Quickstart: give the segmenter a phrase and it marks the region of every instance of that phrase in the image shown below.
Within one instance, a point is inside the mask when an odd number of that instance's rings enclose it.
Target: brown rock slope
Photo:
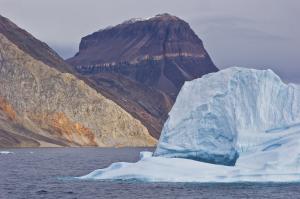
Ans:
[[[73,57],[67,60],[74,67],[76,74],[106,96],[113,100],[143,123],[148,129],[153,136],[158,137],[169,112],[180,89],[184,82],[218,70],[213,63],[203,46],[202,42],[186,22],[174,16],[167,14],[162,14],[146,20],[131,20],[118,25],[117,26],[104,29],[82,38],[78,53]]]
[[[149,146],[154,145],[156,141],[150,136],[146,128],[137,120],[116,104],[91,88],[82,81],[68,73],[63,73],[60,71],[67,71],[68,65],[64,63],[58,55],[52,53],[53,51],[45,44],[41,43],[6,19],[1,17],[0,24],[0,147],[48,146]],[[31,54],[31,48],[40,48]],[[52,54],[54,57],[47,56],[47,49],[50,49],[48,53]],[[13,34],[19,35],[13,38]],[[38,44],[42,44],[41,48]]]

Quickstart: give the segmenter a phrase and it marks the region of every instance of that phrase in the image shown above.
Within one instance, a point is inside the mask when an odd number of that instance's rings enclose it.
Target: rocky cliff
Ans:
[[[39,146],[149,146],[154,145],[156,141],[149,134],[147,129],[137,120],[115,103],[102,95],[74,76],[65,72],[69,70],[67,64],[45,44],[37,40],[27,32],[19,28],[7,19],[1,17],[0,24],[0,147]]]
[[[130,20],[116,26],[100,30],[92,34],[82,38],[78,53],[73,57],[67,60],[74,68],[76,74],[82,78],[96,89],[102,91],[104,95],[116,102],[122,107],[133,115],[145,125],[153,136],[158,137],[161,131],[162,126],[166,119],[169,112],[180,89],[185,81],[198,78],[207,73],[218,71],[203,46],[203,43],[186,22],[174,16],[167,14],[162,14],[146,20],[137,19],[135,20]]]

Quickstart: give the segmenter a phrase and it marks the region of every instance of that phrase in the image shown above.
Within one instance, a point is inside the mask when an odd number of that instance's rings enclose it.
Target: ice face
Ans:
[[[269,70],[258,70],[239,68],[229,68],[186,83],[181,90],[174,106],[169,114],[169,118],[165,124],[156,150],[153,156],[149,151],[141,153],[140,160],[135,163],[115,163],[107,168],[97,170],[85,176],[79,177],[79,179],[131,179],[147,181],[176,182],[237,182],[241,181],[264,182],[300,182],[300,87],[292,84],[284,84],[276,74]]]
[[[179,94],[173,107],[169,114],[169,118],[163,128],[159,143],[154,155],[162,157],[172,157],[187,158],[211,163],[227,165],[234,165],[240,153],[248,150],[253,146],[261,144],[262,142],[274,137],[275,131],[292,126],[300,122],[300,90],[298,86],[284,84],[277,75],[270,70],[258,70],[234,67],[204,76],[201,78],[185,83]]]

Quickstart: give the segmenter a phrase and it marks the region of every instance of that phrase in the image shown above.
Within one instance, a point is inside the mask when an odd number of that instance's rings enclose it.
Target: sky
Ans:
[[[300,27],[299,23],[300,17],[300,0],[294,0],[171,0],[56,0],[0,0],[0,14],[10,19],[19,26],[25,29],[39,39],[45,42],[65,58],[72,57],[78,50],[79,42],[82,37],[108,26],[115,25],[132,18],[147,18],[162,13],[168,13],[175,15],[188,22],[192,28],[202,40],[206,49],[217,66],[221,69],[232,66],[237,66],[263,69],[271,68],[286,82],[300,83]]]

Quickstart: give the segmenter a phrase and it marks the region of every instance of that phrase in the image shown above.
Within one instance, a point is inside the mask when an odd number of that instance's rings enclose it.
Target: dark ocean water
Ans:
[[[158,199],[177,198],[248,198],[300,198],[300,184],[294,183],[277,184],[249,183],[235,183],[227,184],[213,183],[209,184],[193,183],[154,183],[107,181],[82,181],[69,179],[68,177],[82,176],[96,169],[105,167],[114,162],[121,161],[133,162],[138,160],[139,152],[146,149],[143,148],[103,149],[97,148],[36,148],[32,149],[8,149],[15,154],[0,155],[0,199],[19,199],[51,198],[56,199],[63,198],[72,199],[116,198],[130,199],[137,198],[154,198]],[[145,150],[154,150],[149,148]],[[1,152],[6,149],[0,149]]]

